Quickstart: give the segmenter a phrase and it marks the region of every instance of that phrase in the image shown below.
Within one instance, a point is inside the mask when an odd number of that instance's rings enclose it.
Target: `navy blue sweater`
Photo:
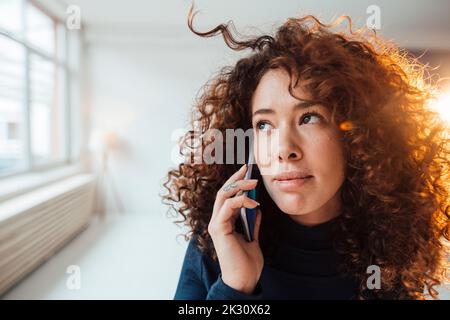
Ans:
[[[340,275],[337,270],[338,258],[332,248],[331,229],[337,218],[312,227],[308,227],[297,223],[285,214],[280,214],[279,234],[280,238],[279,243],[273,257],[271,265],[265,264],[253,294],[247,294],[231,288],[222,281],[219,263],[200,251],[197,246],[195,236],[191,239],[187,249],[174,299],[211,300],[303,299],[351,299],[356,296],[358,284],[354,279]]]

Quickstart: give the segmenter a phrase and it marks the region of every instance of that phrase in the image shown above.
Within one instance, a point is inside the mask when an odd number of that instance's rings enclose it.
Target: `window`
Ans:
[[[68,162],[70,158],[70,136],[69,88],[73,87],[70,81],[78,75],[68,65],[68,41],[64,23],[46,12],[33,0],[0,0],[0,7],[0,177],[12,174],[56,166]]]

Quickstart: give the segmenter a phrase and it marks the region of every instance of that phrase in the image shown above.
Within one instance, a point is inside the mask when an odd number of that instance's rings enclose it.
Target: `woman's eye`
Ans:
[[[257,130],[262,131],[266,131],[270,129],[271,127],[272,126],[268,123],[263,121],[261,121],[256,124],[256,126]]]
[[[323,117],[319,114],[315,112],[307,112],[302,118],[300,122],[301,124],[305,124],[316,123],[316,122],[321,120],[322,118]],[[314,119],[316,120],[311,120]]]

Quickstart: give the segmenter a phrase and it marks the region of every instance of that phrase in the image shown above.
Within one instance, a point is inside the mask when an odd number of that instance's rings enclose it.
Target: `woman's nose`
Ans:
[[[291,151],[287,149],[289,148],[284,148],[280,150],[278,158],[279,158],[279,161],[296,160],[300,159],[299,153],[295,151]]]
[[[300,159],[302,155],[300,148],[297,143],[295,133],[285,130],[283,133],[280,129],[279,136],[279,146],[278,157],[279,161],[286,161],[290,160],[291,161]]]

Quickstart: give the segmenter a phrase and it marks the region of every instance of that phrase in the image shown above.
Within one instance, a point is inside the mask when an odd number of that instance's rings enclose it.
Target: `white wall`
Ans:
[[[121,140],[119,148],[111,157],[111,171],[126,212],[161,214],[167,210],[162,204],[159,195],[162,191],[161,183],[169,167],[176,166],[171,160],[172,149],[176,147],[175,141],[171,141],[171,135],[176,129],[186,127],[193,101],[199,89],[219,66],[232,61],[237,55],[221,45],[221,41],[210,40],[171,34],[168,41],[160,34],[156,40],[152,31],[136,36],[136,32],[120,30],[120,36],[113,30],[91,31],[86,50],[86,55],[88,74],[88,99],[91,112],[91,128],[98,128],[115,131]],[[113,199],[109,196],[109,213],[116,210]]]
[[[201,39],[193,35],[186,27],[186,19],[190,2],[133,0],[126,2],[75,0],[63,1],[67,4],[75,4],[81,7],[82,23],[86,24],[86,53],[88,76],[86,85],[88,89],[87,101],[91,111],[91,128],[111,129],[117,132],[123,140],[122,150],[111,159],[111,167],[126,211],[142,213],[161,209],[159,196],[161,180],[170,165],[171,133],[186,124],[188,111],[198,89],[219,66],[233,61],[238,55],[225,47],[221,38]],[[271,1],[243,1],[234,0],[229,2],[200,0],[195,3],[199,12],[194,25],[204,30],[232,19],[241,33],[259,33],[258,30],[271,31],[288,17],[310,13],[316,14],[327,21],[336,15],[349,14],[357,27],[363,25],[368,17],[367,8],[372,2],[368,0],[356,3],[320,1],[310,0],[301,2],[283,1],[275,4]],[[423,48],[448,47],[449,26],[446,11],[449,4],[441,0],[434,6],[423,4],[406,5],[406,1],[394,2],[382,0],[378,2],[381,12],[381,33],[388,38],[396,40],[400,45]]]

